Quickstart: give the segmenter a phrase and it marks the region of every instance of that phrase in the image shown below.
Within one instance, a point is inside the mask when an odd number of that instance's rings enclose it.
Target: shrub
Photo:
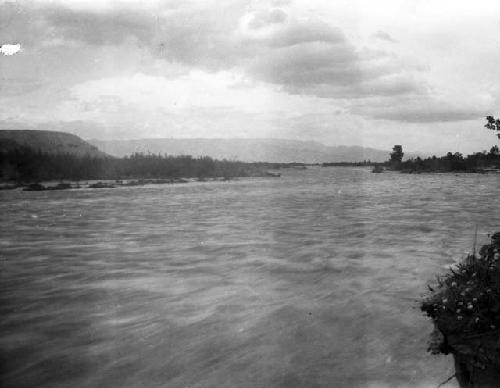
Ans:
[[[491,237],[491,244],[484,245],[477,254],[471,254],[454,269],[450,269],[449,273],[437,278],[437,289],[431,288],[432,292],[421,304],[421,308],[436,324],[443,334],[464,334],[462,335],[485,333],[500,328],[500,231]]]

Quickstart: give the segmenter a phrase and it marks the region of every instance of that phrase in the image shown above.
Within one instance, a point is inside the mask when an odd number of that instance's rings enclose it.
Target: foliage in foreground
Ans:
[[[437,289],[431,288],[432,292],[421,304],[421,308],[435,323],[442,333],[446,335],[453,334],[466,337],[470,335],[481,334],[491,332],[500,328],[500,231],[491,236],[491,244],[484,245],[477,254],[470,255],[454,269],[450,269],[449,273],[437,278]]]

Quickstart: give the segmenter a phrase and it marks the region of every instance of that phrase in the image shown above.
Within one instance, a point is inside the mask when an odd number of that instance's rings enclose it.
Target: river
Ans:
[[[206,182],[107,189],[33,192],[0,191],[0,336],[2,385],[6,387],[225,387],[434,387],[454,373],[451,358],[426,354],[426,342],[432,326],[417,305],[432,278],[472,249],[474,230],[478,224],[478,244],[489,242],[486,234],[500,229],[500,175],[372,173],[366,168],[311,168],[304,170],[283,169],[281,178],[252,178],[225,182]]]

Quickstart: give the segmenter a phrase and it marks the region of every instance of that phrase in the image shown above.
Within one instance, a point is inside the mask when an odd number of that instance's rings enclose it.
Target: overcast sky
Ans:
[[[466,153],[489,148],[498,141],[493,132],[483,128],[485,114],[500,114],[500,1],[395,0],[297,1],[280,0],[258,1],[222,0],[192,1],[19,1],[0,2],[0,44],[21,46],[2,46],[0,57],[0,128],[54,129],[75,133],[84,138],[117,139],[156,137],[178,137],[281,138],[313,140],[329,145],[360,145],[388,149],[394,144],[402,144],[406,150],[435,152],[458,151]]]

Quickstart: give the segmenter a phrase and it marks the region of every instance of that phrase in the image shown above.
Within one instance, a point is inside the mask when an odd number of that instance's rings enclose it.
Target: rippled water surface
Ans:
[[[432,325],[418,309],[418,300],[435,274],[471,249],[475,225],[479,225],[479,243],[487,242],[486,233],[500,229],[499,175],[435,175],[371,174],[368,169],[312,168],[304,171],[284,170],[281,179],[261,179],[92,190],[37,192],[4,191],[0,193],[0,314],[1,382],[8,387],[139,387],[280,387],[435,386],[453,374],[451,359],[426,354],[426,341]]]

